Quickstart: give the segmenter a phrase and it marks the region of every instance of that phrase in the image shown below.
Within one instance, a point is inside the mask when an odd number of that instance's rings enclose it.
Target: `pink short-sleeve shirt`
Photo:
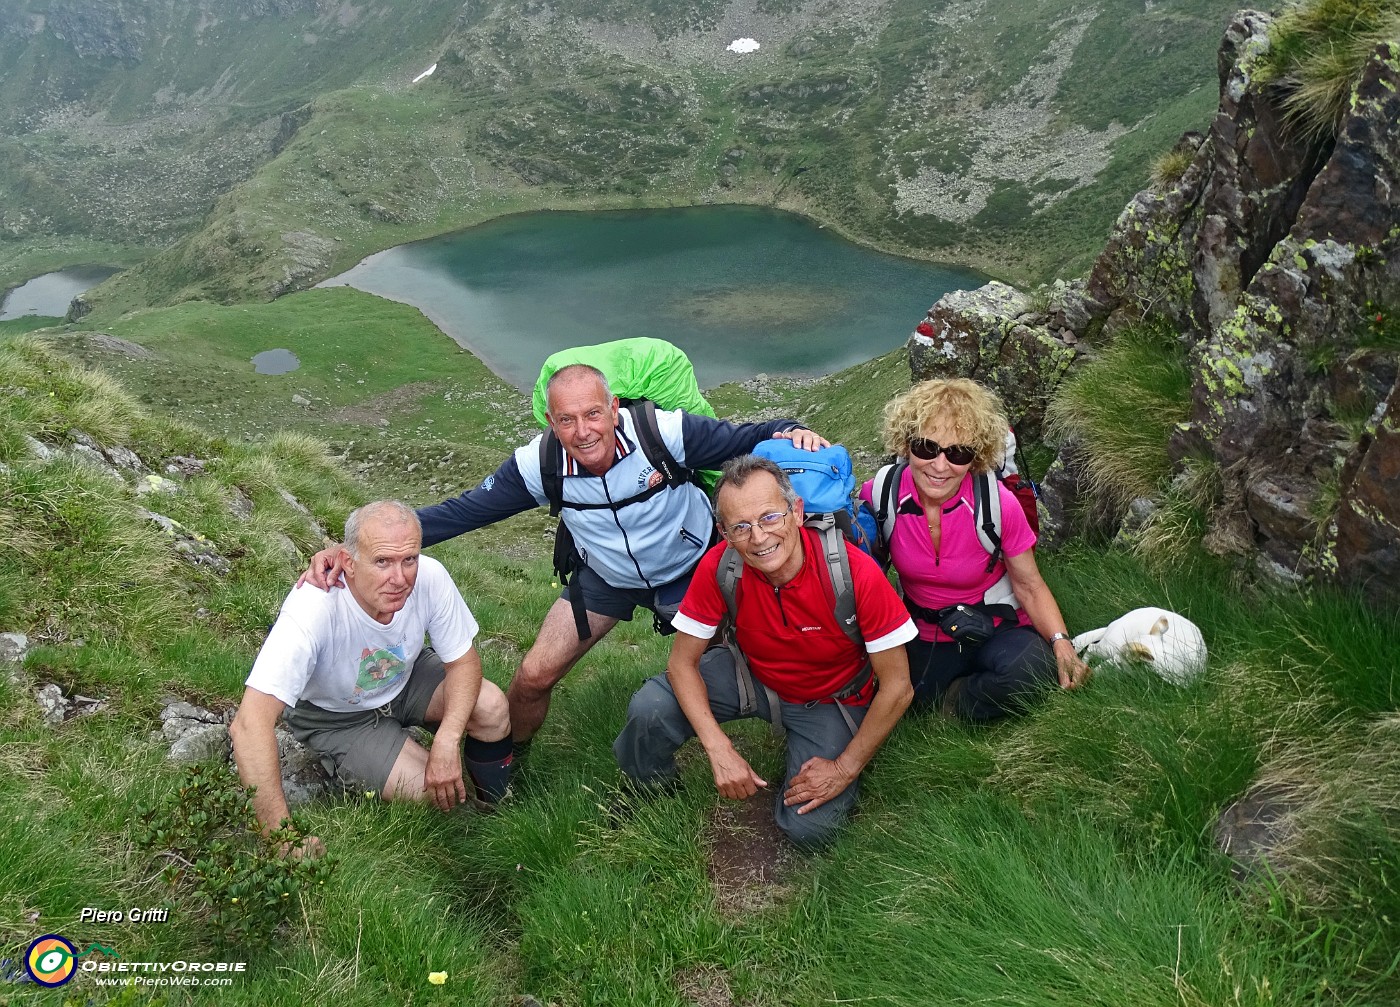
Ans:
[[[914,490],[912,469],[906,468],[902,473],[898,489],[897,516],[890,544],[891,559],[905,595],[916,604],[934,611],[955,604],[981,601],[985,592],[1003,576],[1006,565],[1000,560],[987,572],[988,553],[979,541],[975,525],[972,476],[965,477],[955,496],[943,506],[939,549],[935,553],[928,531],[926,516]],[[1033,547],[1037,541],[1017,497],[998,481],[996,485],[1001,498],[1003,554],[1014,557]],[[935,626],[915,618],[921,639],[932,641],[948,639]],[[873,481],[865,482],[859,493],[874,511]],[[1018,613],[1022,626],[1031,624],[1023,609]]]

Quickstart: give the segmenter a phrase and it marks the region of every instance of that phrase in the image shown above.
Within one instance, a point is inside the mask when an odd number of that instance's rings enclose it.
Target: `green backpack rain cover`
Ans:
[[[545,360],[533,391],[533,410],[536,421],[546,427],[546,385],[555,372],[571,364],[589,364],[607,375],[613,394],[622,399],[647,399],[663,410],[683,409],[688,412],[715,418],[716,414],[700,392],[691,362],[683,351],[665,340],[648,337],[633,337],[590,346],[573,347],[556,352]],[[710,470],[696,473],[708,491],[713,489],[719,474]]]

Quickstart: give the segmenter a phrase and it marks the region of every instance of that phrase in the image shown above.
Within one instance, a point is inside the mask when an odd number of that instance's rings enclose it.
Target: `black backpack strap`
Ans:
[[[857,647],[863,651],[865,644],[858,622],[850,560],[846,545],[846,539],[834,515],[821,515],[808,521],[804,526],[818,532],[821,542],[824,559],[832,592],[834,614],[840,628]]]
[[[693,471],[678,462],[667,447],[659,429],[655,403],[646,399],[639,399],[628,403],[626,407],[632,417],[636,435],[646,458],[663,477],[663,485],[667,487],[677,486],[692,481]]]
[[[584,562],[578,552],[571,531],[561,519],[556,526],[553,559],[554,572],[562,586],[569,586]],[[589,625],[581,586],[576,584],[570,592],[570,602],[579,641],[583,641],[591,638],[591,629]]]
[[[866,653],[864,638],[859,625],[853,580],[847,543],[847,535],[843,532],[841,518],[845,512],[829,515],[821,515],[805,526],[818,532],[821,539],[824,559],[832,592],[834,615],[841,629],[861,653]],[[875,673],[867,654],[866,660],[859,671],[845,685],[830,696],[854,738],[859,728],[842,700],[861,694],[872,679]],[[849,528],[849,516],[845,523]]]
[[[540,440],[540,468],[542,488],[548,502],[550,517],[557,517],[563,505],[563,482],[561,468],[563,450],[551,428],[546,428]]]

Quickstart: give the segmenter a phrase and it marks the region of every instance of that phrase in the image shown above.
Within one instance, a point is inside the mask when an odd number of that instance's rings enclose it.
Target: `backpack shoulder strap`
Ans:
[[[974,516],[979,540],[989,555],[987,572],[991,572],[1000,558],[1002,550],[1002,518],[1000,493],[996,478],[992,472],[981,472],[973,475]]]
[[[721,639],[732,655],[735,668],[739,716],[753,716],[757,709],[756,693],[757,687],[744,655],[738,646],[735,631],[737,616],[736,590],[743,568],[743,561],[732,545],[727,545],[722,554],[716,572],[717,581],[727,609],[726,625],[722,625],[720,631]],[[774,712],[773,728],[775,733],[782,733],[781,717],[776,695],[769,695],[770,707]]]
[[[726,545],[719,562],[716,575],[719,587],[724,600],[731,625],[735,622],[737,614],[736,590],[739,579],[742,575],[743,563],[737,551],[730,545]]]
[[[907,463],[899,462],[882,466],[875,475],[872,487],[872,500],[876,506],[877,548],[887,555],[897,515],[898,503],[898,488]]]
[[[659,428],[655,403],[646,399],[636,399],[625,406],[633,420],[633,426],[644,455],[656,470],[662,474],[665,486],[672,487],[691,481],[692,470],[680,464],[674,457],[666,445]]]
[[[552,429],[546,428],[540,440],[540,470],[543,491],[548,501],[550,517],[555,517],[559,515],[563,502],[563,479],[561,471],[562,448]]]
[[[864,652],[865,642],[858,623],[849,554],[846,546],[847,538],[832,515],[823,515],[805,526],[819,534],[824,561],[832,591],[834,615],[842,631],[860,649]]]

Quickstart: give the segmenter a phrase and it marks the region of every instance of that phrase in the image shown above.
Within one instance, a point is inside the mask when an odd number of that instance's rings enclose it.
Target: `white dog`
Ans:
[[[1185,685],[1205,668],[1208,652],[1201,632],[1195,624],[1179,614],[1158,608],[1138,608],[1113,621],[1106,627],[1078,635],[1072,641],[1076,650],[1087,656],[1096,656],[1111,661],[1145,661],[1162,677],[1173,684]]]

